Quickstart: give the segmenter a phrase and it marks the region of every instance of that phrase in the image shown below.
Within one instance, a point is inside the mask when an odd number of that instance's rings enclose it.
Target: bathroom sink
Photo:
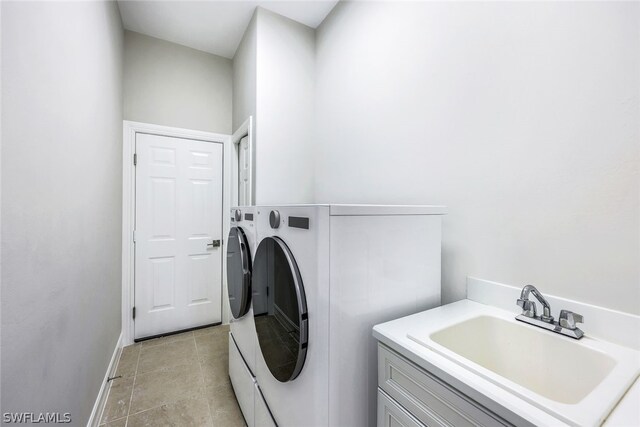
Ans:
[[[409,331],[406,336],[411,340],[439,354],[507,391],[516,395],[569,425],[600,425],[640,373],[640,353],[617,345],[593,339],[587,336],[580,340],[565,337],[515,320],[511,313],[491,308],[440,318],[438,322]]]

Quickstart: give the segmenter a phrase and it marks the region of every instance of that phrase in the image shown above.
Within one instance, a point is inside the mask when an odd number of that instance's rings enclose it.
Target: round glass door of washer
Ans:
[[[237,319],[242,317],[248,312],[251,302],[251,255],[246,236],[243,230],[239,227],[232,227],[229,233],[227,249],[227,279],[229,302],[232,316]]]
[[[305,361],[308,343],[308,316],[303,283],[298,267],[292,253],[282,239],[275,237],[267,237],[261,241],[256,251],[252,279],[254,320],[260,349],[270,371],[279,382],[293,381],[302,370]]]

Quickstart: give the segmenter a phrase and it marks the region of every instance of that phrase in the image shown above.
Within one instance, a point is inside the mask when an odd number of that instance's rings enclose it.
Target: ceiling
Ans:
[[[125,29],[137,32],[229,58],[233,57],[248,24],[256,7],[260,6],[313,28],[317,27],[334,7],[338,1],[321,0],[273,1],[245,1],[241,0],[223,1],[210,0],[206,1],[150,1],[118,0],[119,7]]]

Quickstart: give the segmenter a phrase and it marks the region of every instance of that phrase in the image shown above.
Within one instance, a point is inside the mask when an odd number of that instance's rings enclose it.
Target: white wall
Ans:
[[[232,133],[232,63],[229,59],[130,31],[125,31],[124,46],[124,118],[128,120],[227,134]]]
[[[314,195],[314,157],[312,128],[313,124],[313,107],[315,76],[315,31],[311,28],[262,8],[257,9],[257,98],[256,114],[257,118],[256,145],[256,204],[312,203]]]
[[[446,204],[450,209],[443,228],[443,300],[452,301],[465,297],[465,276],[470,275],[516,285],[531,283],[546,292],[638,314],[640,310],[640,190],[639,186],[640,4],[604,2],[393,3],[341,2],[317,30],[317,130],[316,200],[322,202],[405,203]]]
[[[257,49],[256,14],[254,13],[233,59],[233,124],[232,129],[234,133],[250,116],[254,116],[254,125],[255,123],[256,103],[257,67]]]
[[[1,382],[3,411],[38,412],[53,411],[70,412],[74,425],[86,424],[120,333],[122,93],[122,53],[123,33],[116,2],[2,2],[2,186],[2,357]]]
[[[2,240],[2,232],[1,228],[2,221],[1,217],[2,209],[2,182],[1,184],[2,168],[1,156],[2,148],[2,102],[1,102],[3,90],[2,89],[2,56],[1,52],[2,42],[2,2],[0,2],[0,243]],[[0,382],[1,378],[2,340],[1,326],[2,312],[2,264],[1,243],[0,246]],[[2,388],[0,385],[0,414],[3,414],[2,393]]]
[[[313,118],[315,75],[315,31],[311,28],[262,8],[257,8],[234,57],[234,110],[233,127],[235,131],[251,114],[254,118],[255,165],[255,196],[256,204],[275,204],[308,203],[313,202],[314,184]]]

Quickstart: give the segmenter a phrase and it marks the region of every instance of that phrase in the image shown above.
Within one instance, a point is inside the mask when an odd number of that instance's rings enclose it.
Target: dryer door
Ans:
[[[248,312],[251,301],[251,255],[246,236],[241,227],[232,227],[229,234],[227,249],[227,280],[229,301],[231,313],[235,319],[239,318],[243,316]]]
[[[254,301],[254,317],[259,346],[268,368],[277,380],[285,382],[295,379],[301,371],[305,361],[308,342],[308,318],[305,294],[302,279],[293,255],[285,243],[279,237],[267,237],[260,242],[255,255],[252,285],[256,290],[256,295],[262,295],[266,301]]]

